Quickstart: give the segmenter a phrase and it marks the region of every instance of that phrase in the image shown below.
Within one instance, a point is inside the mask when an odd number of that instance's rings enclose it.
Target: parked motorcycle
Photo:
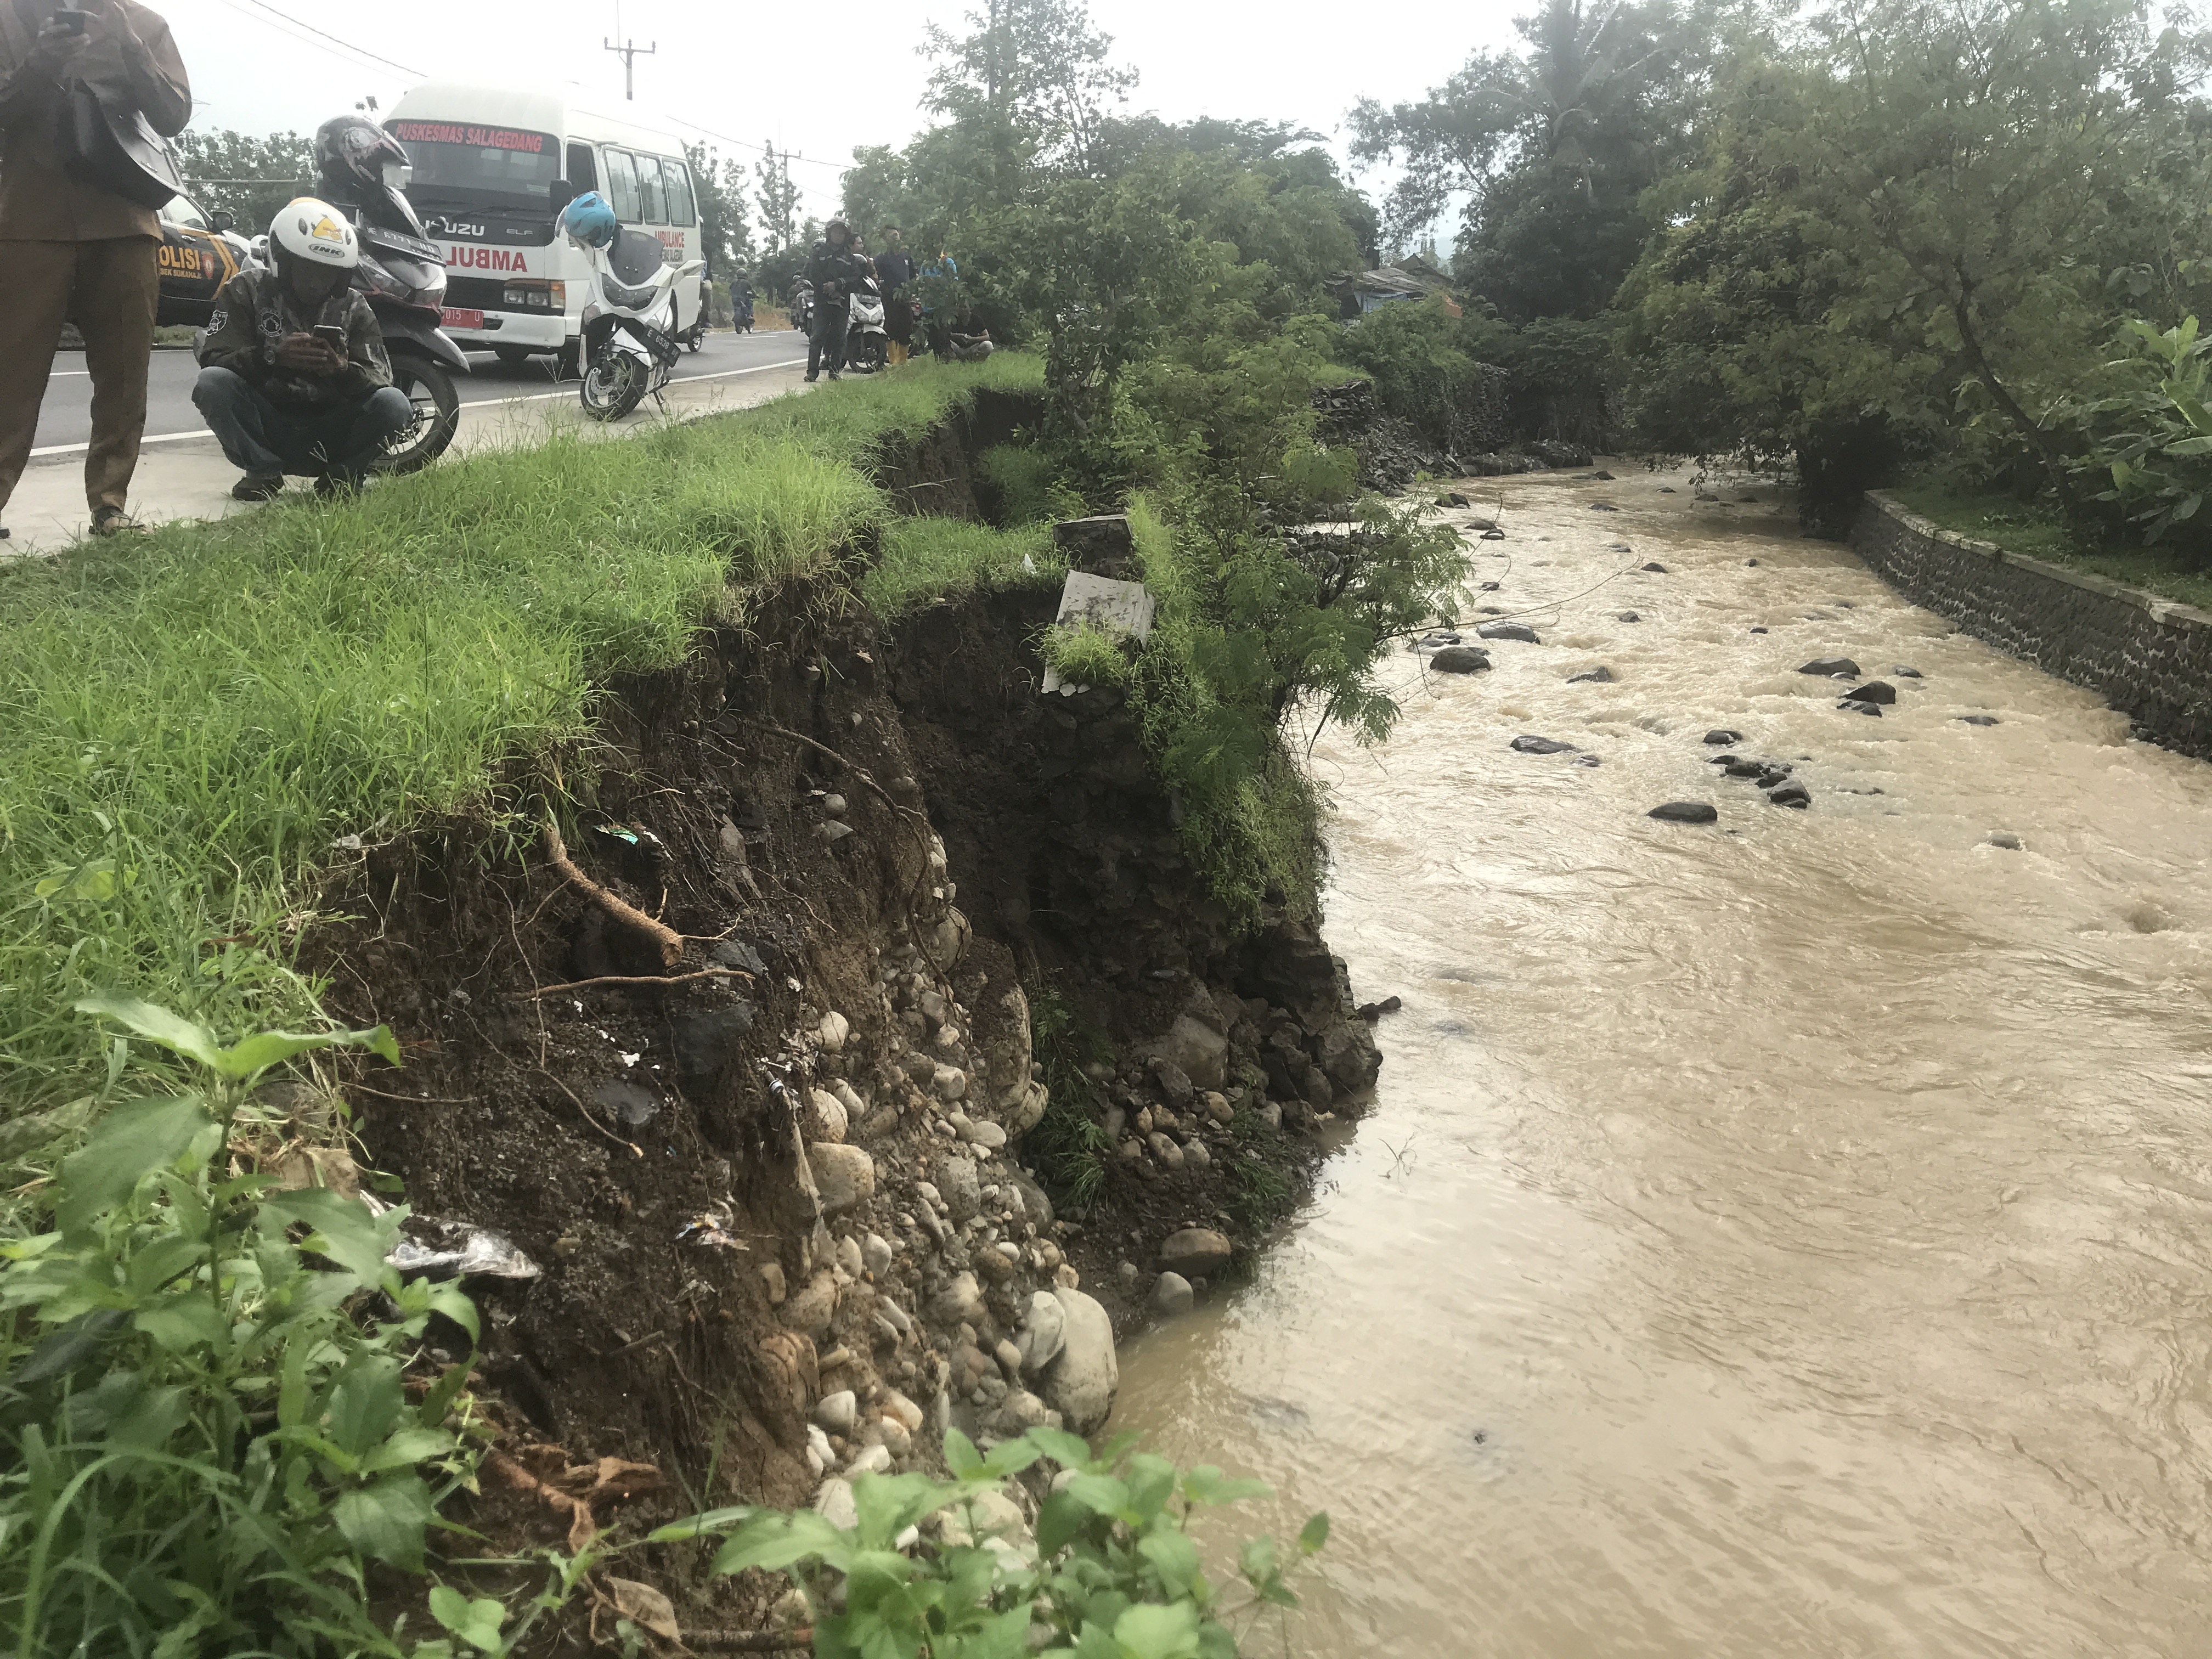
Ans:
[[[846,367],[858,373],[869,374],[883,369],[888,359],[888,340],[884,319],[884,302],[873,280],[862,280],[854,285],[848,296],[845,358]]]
[[[593,297],[583,306],[580,398],[586,415],[605,422],[631,413],[648,392],[658,398],[680,357],[674,287],[704,266],[700,259],[668,265],[659,240],[647,234],[620,228],[605,201],[594,192],[577,198],[562,207],[558,228],[586,256],[593,269]]]
[[[397,473],[421,469],[446,450],[457,430],[460,402],[452,375],[471,372],[468,357],[441,326],[447,279],[442,252],[427,234],[404,189],[411,170],[403,147],[374,123],[357,115],[335,118],[319,129],[313,143],[323,198],[353,211],[362,257],[352,283],[365,294],[379,323],[396,386],[415,404],[416,420],[386,441],[383,471]]]
[[[815,317],[816,298],[811,283],[801,277],[795,280],[789,310],[789,317],[795,330],[805,338],[811,339],[813,333]]]

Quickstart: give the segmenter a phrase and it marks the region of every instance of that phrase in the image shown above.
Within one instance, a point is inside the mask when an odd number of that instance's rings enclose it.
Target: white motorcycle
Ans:
[[[874,282],[864,281],[854,285],[848,299],[848,315],[845,356],[846,367],[861,374],[873,373],[884,368],[887,361],[888,338],[884,321],[885,304]]]
[[[682,354],[674,290],[679,282],[703,269],[703,259],[669,265],[658,239],[641,232],[622,228],[604,251],[571,234],[568,240],[585,252],[593,270],[593,295],[583,305],[580,398],[584,412],[593,420],[610,422],[630,413],[649,392],[658,399]]]

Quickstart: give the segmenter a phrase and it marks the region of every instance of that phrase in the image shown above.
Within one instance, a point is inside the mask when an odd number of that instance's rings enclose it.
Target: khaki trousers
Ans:
[[[0,270],[5,271],[6,302],[0,305],[0,511],[3,509],[28,460],[53,359],[64,321],[75,320],[84,338],[91,386],[91,439],[84,465],[88,504],[95,514],[103,507],[123,508],[137,459],[147,410],[149,368],[159,291],[156,237],[126,237],[80,241],[0,240]]]

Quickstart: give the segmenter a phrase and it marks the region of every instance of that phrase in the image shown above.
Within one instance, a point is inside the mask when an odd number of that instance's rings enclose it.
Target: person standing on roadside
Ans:
[[[805,381],[816,381],[826,356],[830,380],[841,380],[844,359],[851,286],[870,275],[866,262],[854,251],[850,227],[842,219],[832,219],[825,228],[823,239],[811,252],[804,272],[815,294],[813,326],[810,337]]]
[[[64,323],[74,320],[82,335],[92,391],[91,434],[84,470],[93,534],[106,535],[137,527],[125,507],[145,422],[149,360],[159,292],[157,213],[73,172],[75,89],[90,88],[109,112],[135,109],[161,137],[180,133],[191,114],[188,76],[165,20],[135,0],[81,0],[74,6],[47,0],[0,0],[0,267],[7,272],[5,303],[0,305],[0,512],[3,510],[29,459],[41,404]]]
[[[894,225],[883,228],[884,250],[875,256],[874,264],[884,307],[889,362],[895,367],[905,363],[908,359],[914,316],[912,297],[905,291],[916,275],[916,264],[905,249],[900,228]]]

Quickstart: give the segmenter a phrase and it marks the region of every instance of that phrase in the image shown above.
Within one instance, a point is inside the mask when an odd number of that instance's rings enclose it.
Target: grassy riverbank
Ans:
[[[1924,483],[1899,487],[1889,492],[1907,507],[1949,531],[1996,544],[2007,550],[2091,573],[2179,602],[2212,611],[2212,571],[2198,567],[2170,549],[2133,542],[2091,544],[2052,507],[1996,492],[1962,491],[1941,483]]]
[[[1036,360],[1007,355],[975,368],[920,363],[896,374],[603,445],[568,441],[472,458],[380,485],[354,502],[281,504],[246,518],[168,526],[137,540],[83,544],[55,559],[13,561],[0,577],[0,1162],[34,1156],[89,1120],[120,1084],[71,1006],[81,995],[123,986],[228,1032],[314,1020],[313,990],[288,968],[317,872],[353,847],[487,801],[495,768],[581,737],[609,678],[673,665],[702,624],[742,617],[751,591],[829,568],[890,522],[891,506],[867,472],[873,455],[924,434],[983,388],[1031,389],[1040,380]],[[1006,550],[991,535],[902,528],[882,538],[886,563],[871,579],[884,605],[958,586]]]

